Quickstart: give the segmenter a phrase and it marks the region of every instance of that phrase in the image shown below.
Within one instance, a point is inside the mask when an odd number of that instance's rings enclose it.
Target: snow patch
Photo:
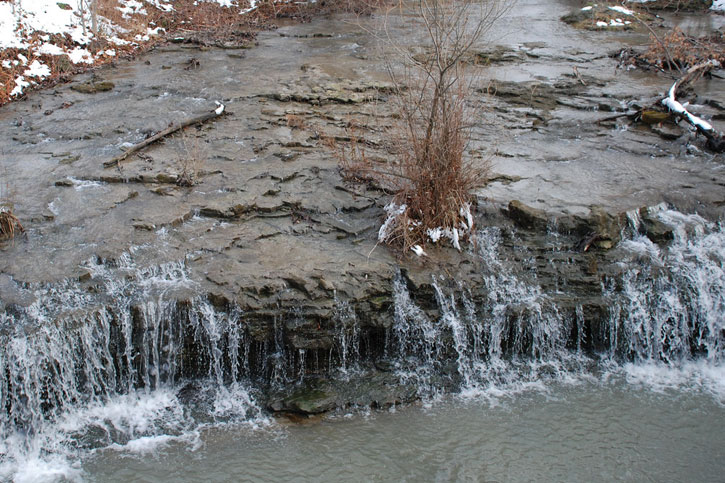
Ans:
[[[662,104],[668,108],[669,110],[685,117],[689,122],[705,131],[712,131],[713,129],[712,125],[706,121],[692,114],[679,102],[675,99],[675,91],[678,83],[673,84],[668,93],[668,97],[662,100]],[[715,60],[710,62],[716,62]]]
[[[24,72],[24,76],[33,77],[37,77],[42,79],[51,75],[51,71],[49,67],[36,59],[30,65]]]
[[[711,5],[711,10],[716,11],[725,12],[725,0],[714,0],[712,6]]]
[[[631,16],[634,15],[634,11],[633,11],[621,6],[610,6],[609,9],[625,15]]]
[[[44,43],[36,50],[39,54],[56,56],[65,54],[64,50],[54,44],[48,43]]]
[[[117,9],[122,12],[123,17],[127,19],[134,15],[147,15],[147,12],[144,7],[143,3],[136,0],[119,0],[120,5]]]
[[[169,3],[165,3],[164,4],[162,0],[147,0],[148,2],[158,9],[167,12],[175,11],[174,7]]]
[[[404,213],[407,208],[407,204],[398,205],[393,201],[386,205],[384,209],[388,214],[386,220],[379,230],[378,235],[378,241],[382,243],[388,240],[391,234],[392,228],[396,222],[397,218]]]
[[[415,245],[411,247],[411,249],[416,255],[420,257],[421,256],[427,255],[423,249],[420,245]]]
[[[82,63],[86,63],[90,64],[93,63],[93,57],[91,53],[86,49],[80,48],[82,47],[77,47],[72,51],[68,53],[70,60],[75,64]]]
[[[18,34],[17,30],[18,26],[18,22],[16,20],[16,15],[13,14],[13,5],[10,3],[2,2],[0,5],[0,48],[25,48],[27,45]]]
[[[15,84],[16,84],[15,88],[11,91],[10,95],[13,97],[20,96],[23,92],[24,88],[30,86],[30,83],[26,81],[25,80],[23,76],[18,76],[15,80]]]
[[[246,9],[240,11],[240,14],[246,14],[256,9],[258,5],[257,4],[257,0],[250,0],[250,7]]]

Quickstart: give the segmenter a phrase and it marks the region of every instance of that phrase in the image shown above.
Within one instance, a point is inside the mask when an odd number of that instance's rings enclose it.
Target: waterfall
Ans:
[[[190,281],[184,261],[143,268],[136,267],[131,256],[127,254],[116,261],[95,260],[87,264],[98,284],[97,290],[90,291],[75,279],[53,284],[26,284],[18,288],[36,299],[29,307],[11,307],[0,315],[0,381],[0,401],[5,410],[0,413],[0,480],[22,471],[23,465],[36,465],[48,455],[53,455],[54,462],[69,471],[59,460],[66,456],[73,459],[76,452],[101,447],[161,444],[175,438],[183,440],[194,436],[198,422],[191,413],[205,406],[207,415],[217,421],[231,420],[259,421],[264,418],[247,381],[250,371],[246,364],[251,342],[240,326],[240,314],[237,310],[219,311],[202,297],[178,298],[193,293],[194,284]],[[202,378],[199,385],[187,383],[192,378]]]
[[[27,306],[7,305],[0,315],[0,423],[0,480],[21,473],[23,465],[61,465],[94,448],[145,448],[174,441],[195,445],[199,424],[265,424],[266,416],[258,400],[266,388],[281,389],[321,376],[354,385],[357,376],[375,367],[393,371],[401,385],[416,387],[421,398],[435,398],[447,392],[486,398],[546,387],[546,381],[623,374],[631,383],[697,385],[725,402],[725,233],[720,225],[658,206],[648,214],[672,229],[672,242],[657,244],[642,234],[644,221],[633,212],[622,242],[611,252],[612,266],[602,276],[598,296],[606,308],[603,319],[594,325],[582,300],[569,293],[564,278],[545,289],[524,246],[514,247],[521,256],[509,256],[517,236],[492,226],[478,232],[472,254],[477,262],[477,280],[460,280],[437,273],[415,289],[402,269],[392,280],[388,328],[367,325],[366,318],[353,303],[335,296],[328,328],[306,318],[302,309],[281,309],[266,322],[264,336],[251,334],[247,314],[233,305],[219,307],[210,302],[190,276],[185,260],[140,267],[134,249],[115,260],[92,259],[83,265],[92,277],[50,283],[16,284]],[[330,342],[325,346],[297,339],[300,327]],[[560,250],[560,239],[546,249]],[[74,474],[66,464],[66,476]]]
[[[707,222],[697,215],[686,215],[660,207],[653,210],[658,219],[673,229],[674,239],[668,248],[661,248],[646,237],[637,233],[620,244],[627,257],[621,262],[623,274],[619,283],[610,283],[604,292],[610,301],[612,308],[608,324],[613,347],[636,361],[659,361],[674,364],[697,357],[702,357],[713,363],[722,362],[725,345],[725,233],[721,226]]]
[[[667,246],[659,246],[640,233],[641,221],[638,214],[629,214],[630,228],[617,250],[623,255],[615,275],[603,280],[601,292],[609,312],[602,326],[604,344],[597,354],[586,355],[583,350],[586,334],[584,311],[580,302],[567,314],[556,303],[556,293],[546,293],[536,282],[535,274],[527,276],[530,268],[505,259],[500,253],[502,232],[498,227],[487,228],[478,233],[476,242],[481,269],[482,295],[476,300],[463,282],[436,276],[431,280],[436,302],[435,310],[425,310],[413,300],[402,274],[394,282],[395,317],[393,330],[399,363],[405,378],[414,378],[424,394],[433,394],[451,380],[463,393],[476,393],[503,387],[524,386],[557,374],[577,374],[604,357],[604,369],[623,366],[632,375],[649,363],[649,370],[672,376],[698,360],[706,366],[692,377],[705,379],[704,385],[714,385],[717,398],[725,394],[725,381],[722,364],[725,345],[725,233],[720,225],[707,222],[697,215],[684,215],[661,206],[652,208],[650,214],[672,229],[674,240]],[[445,360],[455,360],[455,373],[447,373]],[[447,382],[440,381],[443,374],[448,376]]]
[[[502,232],[497,228],[488,228],[478,234],[477,244],[482,264],[483,298],[477,301],[463,282],[435,276],[432,281],[436,304],[435,316],[428,314],[413,301],[402,276],[397,277],[394,284],[395,316],[394,331],[402,372],[409,378],[414,378],[424,394],[434,394],[442,389],[431,385],[443,383],[469,393],[478,394],[501,385],[517,385],[521,388],[567,368],[572,371],[578,364],[578,358],[565,349],[573,320],[561,316],[555,303],[534,283],[519,276],[510,263],[503,260],[499,253]],[[456,361],[452,369],[447,363],[448,358]],[[440,376],[448,376],[444,382]]]

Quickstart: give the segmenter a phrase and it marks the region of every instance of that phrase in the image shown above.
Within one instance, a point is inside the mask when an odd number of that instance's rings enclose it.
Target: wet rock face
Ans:
[[[417,389],[413,384],[401,384],[400,379],[393,374],[384,372],[366,371],[341,380],[317,379],[280,391],[272,393],[268,399],[267,406],[271,411],[279,413],[296,413],[306,415],[313,415],[337,409],[343,409],[351,406],[360,408],[367,407],[383,409],[398,405],[412,402],[418,398]]]

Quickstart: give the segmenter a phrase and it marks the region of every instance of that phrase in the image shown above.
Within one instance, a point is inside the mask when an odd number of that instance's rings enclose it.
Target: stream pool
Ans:
[[[722,481],[725,473],[725,410],[717,398],[698,389],[645,387],[620,375],[605,380],[584,378],[531,388],[519,394],[495,391],[473,397],[447,396],[432,402],[385,411],[339,413],[294,424],[284,419],[206,427],[169,443],[158,438],[124,448],[100,450],[84,461],[84,477],[91,481],[449,481],[702,481]]]

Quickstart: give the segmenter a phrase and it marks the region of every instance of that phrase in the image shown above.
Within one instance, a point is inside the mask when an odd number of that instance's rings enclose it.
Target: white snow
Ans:
[[[454,247],[458,250],[461,251],[460,243],[459,232],[457,228],[449,228],[437,227],[433,229],[428,229],[426,233],[428,237],[432,243],[437,243],[440,239],[444,237],[449,239]]]
[[[588,11],[593,9],[593,6],[587,6],[580,9],[583,11]]]
[[[15,88],[12,90],[10,95],[14,97],[22,94],[25,87],[27,87],[31,84],[25,80],[23,76],[18,76],[15,80],[15,84],[16,84]]]
[[[712,131],[713,129],[712,125],[698,117],[691,114],[687,110],[682,104],[675,99],[675,92],[677,84],[676,83],[669,89],[668,97],[662,100],[662,104],[668,108],[671,111],[681,115],[687,119],[691,124],[701,128],[703,131]]]
[[[13,5],[10,3],[2,2],[0,5],[0,48],[23,48],[27,45],[16,32],[17,26],[16,18],[13,12]]]
[[[470,208],[471,208],[469,203],[464,203],[461,207],[459,211],[460,215],[466,219],[466,222],[461,224],[464,225],[464,230],[467,231],[471,230],[473,227],[473,217],[471,213]]]
[[[51,71],[49,67],[36,59],[30,65],[28,69],[26,69],[23,75],[30,77],[38,77],[42,79],[51,75]]]
[[[93,57],[91,53],[86,49],[80,48],[82,47],[77,47],[72,51],[68,53],[69,58],[74,64],[83,63],[93,63]]]
[[[154,28],[147,28],[147,35],[151,36],[152,35],[160,35],[161,33],[165,33],[165,29],[161,27],[158,27]]]
[[[147,15],[147,12],[142,3],[136,0],[119,0],[120,6],[116,8],[121,11],[124,18],[130,18],[131,16],[136,14],[141,15]]]
[[[54,44],[48,43],[43,43],[36,51],[37,53],[47,55],[61,55],[66,54],[64,50]]]
[[[398,205],[394,202],[391,201],[384,209],[388,214],[386,220],[379,230],[378,236],[378,240],[380,243],[387,241],[391,234],[390,231],[392,227],[396,222],[397,218],[404,213],[407,208],[407,204]]]
[[[411,249],[416,255],[420,257],[421,256],[427,255],[423,249],[420,245],[415,245],[411,247]]]
[[[249,0],[250,2],[250,7],[246,9],[240,11],[240,14],[246,14],[256,9],[257,7],[257,0]]]
[[[621,6],[610,6],[609,9],[623,14],[626,15],[630,16],[635,15],[633,11]]]
[[[596,25],[599,27],[606,27],[609,25],[605,22],[601,21],[597,21]]]
[[[173,11],[175,10],[173,6],[169,3],[165,3],[164,4],[162,0],[147,0],[149,3],[153,5],[160,10],[168,12]]]
[[[120,38],[116,36],[112,36],[108,38],[109,42],[110,42],[116,45],[128,45],[130,42],[126,40]]]
[[[711,10],[716,11],[725,12],[725,0],[714,0],[712,6],[711,5]]]
[[[219,102],[220,101],[215,101],[215,102],[217,105],[218,106],[215,112],[217,115],[221,115],[225,108],[225,105]]]

